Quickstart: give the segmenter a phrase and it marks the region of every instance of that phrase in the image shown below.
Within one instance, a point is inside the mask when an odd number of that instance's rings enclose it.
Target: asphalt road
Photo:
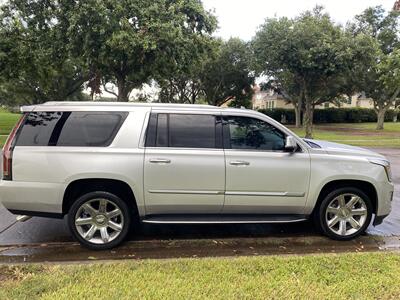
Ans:
[[[130,238],[138,240],[161,239],[233,238],[249,237],[290,236],[300,236],[304,235],[315,234],[313,227],[310,222],[293,224],[274,224],[252,225],[143,225],[138,234]],[[0,203],[0,245],[11,245],[35,243],[67,242],[72,240],[69,233],[66,220],[49,219],[36,217],[29,220],[23,223],[15,222],[15,216],[11,215]],[[392,163],[393,176],[396,187],[392,212],[389,217],[385,219],[384,223],[376,227],[371,226],[368,230],[368,234],[388,236],[400,235],[400,149],[375,149],[374,151],[384,154]]]

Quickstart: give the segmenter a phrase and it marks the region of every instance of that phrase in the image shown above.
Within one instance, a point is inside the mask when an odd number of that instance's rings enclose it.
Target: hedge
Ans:
[[[361,108],[328,108],[324,109],[314,109],[314,123],[318,124],[321,123],[350,123],[373,122],[377,122],[377,115],[373,109]],[[295,113],[293,109],[274,108],[276,109],[262,109],[258,111],[263,113],[276,120],[283,123],[290,124],[295,124]],[[396,112],[394,110],[390,110],[386,113],[385,120],[387,122],[392,122]],[[400,120],[400,113],[397,112],[398,116],[398,120]]]

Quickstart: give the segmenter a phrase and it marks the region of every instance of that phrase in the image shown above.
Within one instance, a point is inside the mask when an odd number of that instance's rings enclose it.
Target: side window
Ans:
[[[64,125],[61,131],[57,142],[57,146],[85,146],[102,147],[110,145],[123,122],[126,117],[127,113],[105,112],[72,112],[66,120]]]
[[[31,112],[27,117],[16,142],[16,146],[84,146],[103,147],[107,146],[111,143],[126,117],[128,113],[124,112]]]
[[[174,114],[169,114],[169,147],[198,148],[216,148],[215,138],[216,140],[215,117],[211,115],[196,115]]]
[[[216,125],[216,118],[214,115],[178,114],[152,114],[150,117],[149,126],[146,137],[146,147],[162,147],[185,148],[222,148],[220,124],[218,122],[218,131]]]
[[[225,118],[225,126],[228,126],[229,140],[230,145],[227,147],[232,149],[278,151],[284,150],[285,140],[285,135],[275,127],[261,120],[248,117],[230,116]]]
[[[52,136],[52,134],[56,125],[61,118],[64,113],[58,112],[31,112],[27,116],[19,134],[16,142],[16,146],[47,146]]]

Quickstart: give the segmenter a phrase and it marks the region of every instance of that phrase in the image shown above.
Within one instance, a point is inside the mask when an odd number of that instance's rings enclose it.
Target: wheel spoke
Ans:
[[[93,224],[93,221],[91,217],[87,218],[79,218],[75,220],[75,224],[78,226],[88,225]]]
[[[340,207],[342,208],[346,206],[345,200],[345,196],[343,195],[341,195],[337,197],[339,204]]]
[[[105,199],[101,199],[99,202],[99,212],[102,213],[106,213],[107,204],[107,200]]]
[[[88,240],[92,239],[94,235],[97,230],[97,227],[94,225],[92,225],[90,229],[85,233],[84,237],[87,241]]]
[[[349,220],[350,225],[355,229],[357,229],[357,230],[361,227],[359,223],[353,218],[351,217]]]
[[[353,196],[347,204],[346,206],[351,209],[358,201],[359,203],[360,197],[356,196],[355,196]]]
[[[108,242],[110,237],[109,235],[106,227],[102,227],[101,229],[100,227],[100,231],[101,237],[103,242],[106,243]]]
[[[121,210],[117,208],[112,211],[107,213],[107,217],[110,219],[114,218],[120,215],[121,215]]]
[[[345,220],[341,220],[340,222],[339,229],[339,234],[344,236],[345,234],[346,236],[346,230],[347,232],[346,226],[347,222]]]
[[[363,208],[359,208],[361,209],[352,209],[351,211],[351,215],[356,216],[362,216],[367,214],[367,209]]]
[[[122,229],[122,225],[116,223],[112,221],[108,221],[108,222],[107,226],[116,231],[120,232]]]
[[[333,213],[331,214],[337,215],[339,211],[339,209],[335,207],[330,206],[327,208],[327,212],[329,213]]]
[[[85,203],[82,207],[84,208],[84,210],[92,216],[93,216],[97,214],[97,210],[94,209],[89,203]]]
[[[337,216],[334,217],[334,218],[328,221],[328,226],[331,227],[335,226],[340,220],[341,219]]]

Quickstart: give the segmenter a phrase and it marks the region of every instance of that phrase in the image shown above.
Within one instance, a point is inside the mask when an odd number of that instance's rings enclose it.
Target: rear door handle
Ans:
[[[164,164],[171,163],[171,160],[167,159],[155,158],[157,159],[150,159],[150,163],[157,163]]]
[[[246,161],[230,161],[230,165],[237,166],[246,166],[250,165],[250,163]]]

